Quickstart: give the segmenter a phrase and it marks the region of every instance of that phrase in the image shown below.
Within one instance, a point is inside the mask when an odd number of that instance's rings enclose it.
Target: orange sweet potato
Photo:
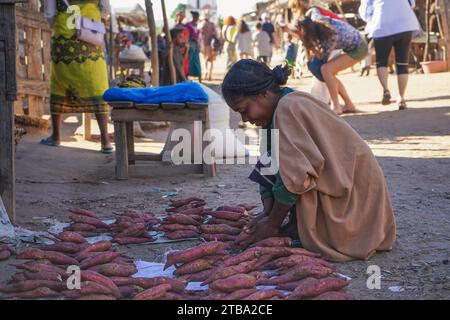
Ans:
[[[245,214],[246,210],[246,209],[240,206],[221,206],[217,208],[216,211],[225,211],[241,213],[241,214]]]
[[[74,254],[79,252],[87,247],[88,245],[84,243],[83,244],[79,244],[71,242],[56,242],[56,243],[48,245],[44,245],[39,247],[40,250],[48,251],[52,251],[70,254]]]
[[[205,241],[216,241],[229,242],[233,242],[236,238],[235,236],[227,234],[203,234],[202,236]]]
[[[81,269],[87,269],[90,267],[94,266],[108,263],[112,261],[119,256],[120,256],[120,253],[116,252],[102,252],[104,253],[99,253],[96,255],[85,259],[81,261],[80,266]]]
[[[162,297],[167,292],[173,288],[170,284],[162,284],[146,290],[138,294],[134,297],[134,300],[155,300]]]
[[[333,272],[333,270],[329,268],[319,265],[304,264],[295,267],[290,271],[285,274],[269,279],[264,279],[258,280],[258,285],[277,285],[303,279],[309,277],[319,278],[323,278],[327,276]]]
[[[268,270],[274,270],[280,268],[289,268],[301,264],[306,263],[313,264],[317,264],[333,269],[333,266],[325,260],[307,256],[303,255],[291,255],[291,256],[279,258],[266,264],[265,267]]]
[[[18,292],[12,294],[8,294],[7,297],[11,298],[15,298],[32,299],[46,298],[53,297],[58,295],[58,293],[51,289],[47,287],[39,287],[28,291]]]
[[[211,268],[213,269],[209,269],[193,274],[189,274],[185,275],[185,277],[186,281],[191,282],[200,282],[204,281],[209,277],[215,272],[215,269]]]
[[[190,225],[197,226],[201,223],[197,220],[193,218],[193,216],[182,214],[176,213],[178,214],[174,214],[167,217],[164,223],[165,224],[171,224]]]
[[[204,212],[204,207],[202,206],[198,207],[183,210],[176,213],[180,213],[184,215],[202,215]]]
[[[172,265],[180,263],[186,263],[201,258],[205,256],[212,255],[223,254],[225,250],[229,248],[230,245],[222,242],[218,242],[210,242],[202,244],[187,250],[178,251],[170,253],[167,257],[167,261],[163,269],[166,269]]]
[[[213,218],[208,222],[211,224],[225,224],[230,226],[236,228],[242,229],[247,223],[247,222],[241,219],[242,220],[235,221],[217,218]]]
[[[78,233],[69,231],[65,231],[58,234],[49,233],[56,238],[61,241],[66,242],[81,244],[86,243],[86,239],[83,237]],[[86,231],[90,231],[92,230],[88,230]],[[95,229],[96,228],[92,229],[95,230]]]
[[[194,261],[184,264],[175,270],[174,274],[178,276],[180,276],[186,274],[192,274],[203,271],[212,267],[215,262],[216,261],[205,259],[200,258]]]
[[[24,274],[25,278],[29,280],[39,280],[58,281],[62,281],[64,276],[65,278],[67,274],[62,274],[54,272],[43,271],[39,272],[33,272],[25,271]]]
[[[81,272],[81,279],[84,281],[90,281],[95,282],[104,286],[111,290],[113,296],[117,298],[118,298],[120,297],[120,293],[117,286],[116,285],[112,280],[96,272],[89,270],[85,270]]]
[[[255,266],[259,263],[257,259],[254,259],[249,261],[245,261],[239,264],[226,267],[223,267],[223,264],[220,264],[219,268],[209,277],[201,284],[208,284],[217,280],[229,277],[238,274],[246,274],[250,272],[255,270]]]
[[[42,263],[36,262],[31,262],[23,264],[15,265],[17,269],[28,270],[26,271],[38,273],[39,272],[54,272],[60,274],[65,274],[65,270],[59,267]]]
[[[84,249],[75,257],[77,260],[81,260],[85,258],[87,253],[94,252],[102,252],[110,250],[112,246],[111,242],[107,240],[102,240],[104,241],[99,241],[90,245]]]
[[[198,227],[193,225],[172,224],[171,224],[167,224],[163,225],[157,230],[169,232],[182,231],[188,230],[191,231],[198,232]]]
[[[73,223],[68,227],[64,229],[67,230],[75,232],[94,232],[96,229],[96,227],[92,225],[84,223]]]
[[[147,232],[148,227],[146,224],[142,223],[136,223],[127,228],[119,233],[118,233],[117,237],[121,238],[122,237],[138,237],[142,235]]]
[[[25,292],[34,290],[42,287],[46,287],[58,291],[64,290],[66,283],[59,281],[37,280],[26,280],[19,282],[3,286],[0,286],[0,292],[6,293],[10,293]]]
[[[235,212],[229,211],[213,211],[211,212],[207,213],[213,217],[223,219],[235,221],[239,221],[244,214],[242,213]]]
[[[237,228],[232,227],[226,224],[214,224],[208,225],[210,224],[205,224],[200,226],[200,231],[207,234],[225,234],[232,235],[236,236],[240,234],[241,230]]]
[[[217,280],[210,284],[209,287],[210,289],[222,292],[229,293],[242,289],[248,289],[255,288],[256,284],[256,279],[252,276],[245,274],[237,274],[232,276],[222,279]]]
[[[347,280],[343,278],[326,277],[322,279],[308,278],[301,282],[295,289],[289,297],[290,300],[294,300],[315,297],[329,291],[337,291],[347,286],[348,284]]]
[[[184,293],[186,285],[186,283],[182,281],[175,279],[164,277],[156,277],[152,278],[134,278],[134,285],[147,289],[160,285],[164,284],[168,284],[171,286],[171,290],[178,293]]]
[[[198,238],[199,234],[197,232],[190,230],[179,230],[181,231],[176,231],[168,233],[165,234],[165,237],[170,240],[188,239],[193,238]]]
[[[109,225],[108,225],[100,220],[100,219],[78,214],[71,214],[69,217],[72,221],[76,223],[89,224],[95,226],[96,228],[100,228],[109,229]]]
[[[268,238],[255,243],[250,246],[251,247],[290,247],[292,243],[292,239],[288,237],[271,237],[273,238]]]
[[[85,216],[97,219],[99,220],[99,217],[93,212],[88,210],[77,208],[73,208],[75,209],[70,209],[69,211],[76,214]]]
[[[98,272],[106,276],[111,276],[126,277],[130,276],[134,274],[138,271],[134,264],[129,264],[127,265],[115,263],[108,263],[103,265],[99,268]]]
[[[171,206],[176,208],[181,206],[186,205],[192,202],[204,202],[204,200],[200,198],[196,197],[190,197],[190,198],[175,200],[171,200]]]
[[[264,290],[258,291],[246,297],[244,300],[268,300],[274,298],[285,299],[286,295],[281,291],[279,290],[273,289],[271,290]]]
[[[90,281],[83,281],[80,286],[80,292],[82,296],[96,294],[100,294],[111,295],[112,293],[111,289],[103,285],[96,282]]]

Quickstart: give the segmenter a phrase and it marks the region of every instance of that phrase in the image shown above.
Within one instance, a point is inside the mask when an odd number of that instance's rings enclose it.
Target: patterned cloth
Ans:
[[[355,50],[362,43],[363,39],[359,31],[349,24],[338,20],[332,19],[323,16],[319,16],[318,20],[328,23],[335,32],[335,36],[328,40],[321,43],[321,48],[324,50],[321,56],[316,58],[327,60],[333,50],[342,50],[345,52],[349,52]]]
[[[67,23],[69,15],[66,11],[66,7],[63,1],[58,0],[56,4],[57,6],[57,11],[52,28],[51,57],[51,77],[50,82],[51,90],[50,105],[52,114],[73,113],[108,113],[108,104],[102,99],[103,94],[108,88],[108,82],[106,65],[103,48],[78,40],[76,36],[76,30],[68,28]],[[71,1],[71,5],[79,5],[82,16],[91,18],[97,20],[101,20],[101,7],[99,1],[91,0],[84,1]]]

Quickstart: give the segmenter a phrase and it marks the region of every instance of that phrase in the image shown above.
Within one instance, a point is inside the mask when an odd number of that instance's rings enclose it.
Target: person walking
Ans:
[[[186,26],[189,31],[189,76],[198,77],[200,83],[202,80],[202,75],[200,59],[200,31],[198,27],[198,23],[200,19],[200,14],[196,11],[191,11],[192,21],[186,24]]]
[[[257,60],[264,63],[268,65],[270,62],[270,58],[272,55],[272,46],[270,36],[263,30],[262,25],[261,23],[257,23],[256,28],[256,32],[253,39],[255,44],[257,55],[256,53],[257,59]]]
[[[399,110],[405,110],[407,107],[405,96],[408,80],[408,70],[411,41],[414,34],[420,32],[421,28],[417,18],[413,10],[415,6],[415,0],[362,0],[359,10],[360,17],[367,22],[366,30],[368,33],[369,38],[373,38],[376,53],[377,69],[377,74],[383,90],[383,97],[381,103],[385,105],[391,104],[391,94],[388,85],[388,76],[389,54],[394,47],[399,95],[397,102]]]
[[[243,20],[241,20],[238,25],[238,32],[236,38],[237,52],[240,59],[245,59],[252,58],[254,55],[252,33],[246,22]]]
[[[202,15],[202,20],[200,28],[200,40],[201,52],[203,56],[205,63],[205,78],[211,81],[214,62],[217,54],[215,49],[213,47],[213,41],[217,38],[216,31],[216,26],[211,20],[210,22],[211,15],[209,11],[204,11]]]
[[[236,44],[237,29],[236,24],[236,19],[232,16],[228,16],[224,21],[224,25],[222,31],[222,37],[224,41],[224,45],[227,57],[227,70],[229,70],[233,64],[237,61]]]

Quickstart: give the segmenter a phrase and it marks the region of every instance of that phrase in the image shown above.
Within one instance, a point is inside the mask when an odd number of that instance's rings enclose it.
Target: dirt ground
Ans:
[[[364,113],[344,117],[373,149],[386,175],[396,215],[398,239],[393,252],[379,254],[367,262],[360,261],[338,264],[338,271],[351,277],[349,292],[354,299],[450,299],[450,291],[450,73],[427,75],[413,74],[411,78],[408,93],[410,110],[397,112],[395,103],[387,107],[380,106],[381,91],[373,70],[372,75],[366,78],[360,78],[354,73],[347,73],[341,76],[356,104]],[[68,221],[67,208],[80,207],[95,210],[105,217],[111,217],[113,212],[129,208],[144,209],[163,212],[168,200],[150,189],[157,188],[166,191],[178,190],[179,196],[202,195],[211,207],[233,203],[260,203],[256,185],[247,179],[251,165],[219,165],[217,177],[209,179],[194,175],[165,178],[134,178],[127,181],[117,181],[114,177],[114,156],[100,154],[98,142],[84,142],[79,135],[74,135],[81,125],[75,117],[68,117],[66,121],[62,146],[58,148],[44,147],[37,142],[48,133],[31,129],[20,143],[17,152],[17,223],[29,229],[43,230],[47,227],[34,217],[53,217],[63,221]],[[147,245],[124,248],[129,254],[150,261],[160,261],[168,245]],[[138,140],[137,149],[143,151],[158,151],[162,146],[164,132],[147,132],[147,138]],[[366,287],[367,269],[371,265],[378,265],[382,271],[381,290],[371,290]],[[0,264],[0,283],[9,278],[14,269],[9,265],[13,260]],[[310,78],[291,81],[290,85],[298,89],[308,91]],[[240,118],[233,113],[230,125],[235,129]],[[173,248],[184,248],[192,243],[181,242],[169,246]],[[400,292],[393,292],[388,288],[398,286],[404,289]],[[392,93],[396,92],[395,79],[391,77]],[[210,86],[217,88],[218,81],[213,81]]]

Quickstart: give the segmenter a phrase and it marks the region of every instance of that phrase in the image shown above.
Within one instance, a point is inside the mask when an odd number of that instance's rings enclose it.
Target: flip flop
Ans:
[[[61,145],[60,144],[59,142],[56,142],[52,139],[54,138],[48,137],[50,138],[45,138],[40,141],[40,144],[53,147],[57,147]]]
[[[102,147],[101,149],[101,153],[106,154],[112,154],[114,149],[112,148],[114,147]]]
[[[405,110],[407,109],[407,105],[405,101],[402,101],[398,103],[398,106],[400,111]]]
[[[391,95],[389,90],[385,90],[383,94],[382,103],[381,101],[382,105],[389,105],[391,102]]]

